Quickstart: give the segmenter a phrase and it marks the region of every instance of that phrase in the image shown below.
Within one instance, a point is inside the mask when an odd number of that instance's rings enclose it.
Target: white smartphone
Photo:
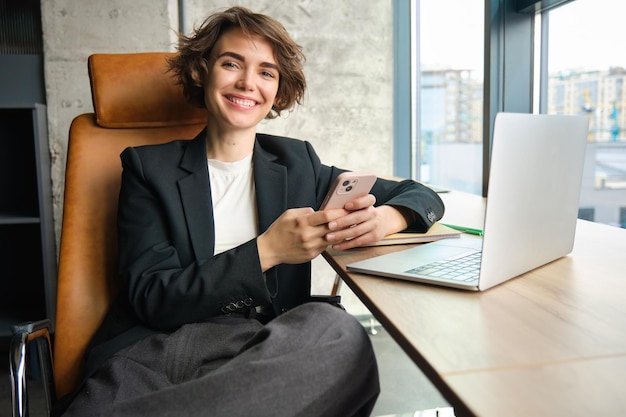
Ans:
[[[343,208],[346,203],[356,198],[364,196],[368,194],[373,186],[377,178],[374,174],[363,172],[344,172],[338,176],[332,186],[321,205],[320,210],[327,209],[332,209]]]

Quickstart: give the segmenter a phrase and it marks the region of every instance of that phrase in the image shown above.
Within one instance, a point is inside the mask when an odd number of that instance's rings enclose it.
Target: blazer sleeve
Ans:
[[[262,273],[255,239],[218,255],[208,254],[202,259],[195,259],[186,231],[184,212],[174,212],[175,202],[168,205],[167,198],[179,199],[177,189],[159,190],[153,178],[147,179],[140,157],[132,147],[122,154],[123,173],[118,212],[119,271],[131,305],[139,318],[147,327],[159,330],[176,328],[186,323],[194,322],[228,312],[225,307],[252,307],[270,302],[270,297]],[[181,234],[185,238],[175,237],[176,230],[184,230]]]
[[[395,181],[380,179],[379,177],[372,190],[372,194],[377,198],[376,206],[387,205],[406,208],[412,211],[413,215],[413,223],[406,229],[417,232],[426,232],[434,223],[442,218],[445,211],[445,207],[443,202],[437,193],[422,184],[412,180]]]

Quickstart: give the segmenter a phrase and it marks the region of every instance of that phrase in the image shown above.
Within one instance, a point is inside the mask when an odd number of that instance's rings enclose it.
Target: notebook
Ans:
[[[589,120],[583,116],[543,115],[508,113],[498,113],[495,118],[487,202],[482,236],[463,235],[460,239],[446,239],[350,264],[347,270],[387,277],[477,291],[483,291],[564,256],[571,252],[574,242]],[[474,266],[441,272],[442,263],[461,263],[466,257],[476,258]]]
[[[402,232],[389,235],[378,241],[362,245],[363,247],[368,246],[380,246],[406,244],[433,242],[441,239],[456,238],[460,237],[461,231],[452,228],[437,222],[433,224],[431,228],[425,233]]]

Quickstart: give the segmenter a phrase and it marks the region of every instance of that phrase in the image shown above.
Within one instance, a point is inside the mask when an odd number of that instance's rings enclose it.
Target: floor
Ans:
[[[372,316],[366,308],[350,290],[345,285],[341,287],[342,302],[348,311],[360,320],[369,333],[376,353],[380,373],[381,393],[372,414],[376,417],[453,417],[454,413],[445,400],[397,344]],[[0,417],[11,416],[10,398],[11,394],[8,373],[8,355],[6,347],[7,343],[2,343],[0,354],[5,365],[0,368]],[[31,394],[31,417],[43,416],[42,411],[44,407],[42,399],[40,395]],[[332,286],[333,277],[320,279],[318,276],[314,283],[315,290],[315,282],[324,287],[319,294],[327,293],[326,287]]]
[[[345,286],[341,288],[342,302],[345,308],[358,318],[369,333],[376,354],[379,370],[381,392],[371,416],[382,417],[454,417],[453,410],[439,392],[386,331],[373,317],[363,304]]]

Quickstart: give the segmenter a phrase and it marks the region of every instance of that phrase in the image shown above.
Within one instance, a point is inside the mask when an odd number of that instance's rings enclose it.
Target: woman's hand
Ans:
[[[369,195],[354,200],[348,203],[344,207],[348,214],[331,221],[328,224],[329,233],[325,236],[327,243],[332,245],[333,249],[344,250],[381,240],[384,236],[404,230],[408,225],[407,215],[398,209],[391,206],[384,205],[374,208],[375,196]]]
[[[265,271],[280,263],[295,264],[309,261],[321,254],[329,244],[325,237],[329,231],[328,223],[334,221],[349,213],[343,209],[320,211],[316,212],[311,208],[297,208],[287,210],[262,234],[257,238],[257,244],[262,270]]]
[[[382,239],[386,235],[404,230],[408,225],[407,215],[391,206],[374,207],[375,198],[372,194],[347,202],[343,209],[324,210],[315,212],[310,208],[299,208],[286,210],[257,240],[258,251],[262,270],[265,271],[280,263],[295,264],[310,261],[323,252],[329,245],[338,250],[345,250]]]

